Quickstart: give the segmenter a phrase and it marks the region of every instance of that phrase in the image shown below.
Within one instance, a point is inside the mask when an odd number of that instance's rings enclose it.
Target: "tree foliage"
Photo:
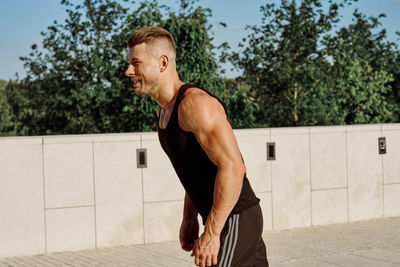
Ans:
[[[0,79],[0,90],[5,90],[6,86],[8,85],[8,81]]]
[[[7,134],[12,126],[11,115],[11,110],[6,97],[5,90],[1,87],[3,87],[3,83],[0,88],[0,136],[4,135],[8,135]]]
[[[224,79],[224,87],[223,94],[221,98],[225,104],[226,109],[228,114],[228,118],[233,128],[252,128],[256,126],[255,121],[255,113],[258,111],[259,107],[253,95],[251,95],[251,90],[248,84],[241,82],[236,79]]]
[[[11,80],[10,81],[0,80],[0,136],[7,135],[15,135],[15,132],[13,128],[14,123],[10,105],[7,97],[6,90],[7,86],[12,86],[16,84],[16,82]]]
[[[26,135],[45,134],[123,132],[136,131],[148,131],[156,129],[156,105],[149,97],[135,96],[130,80],[123,75],[127,66],[127,40],[132,32],[143,26],[156,25],[166,28],[175,36],[178,55],[179,73],[182,79],[215,92],[222,86],[222,79],[216,76],[217,66],[209,33],[208,17],[211,16],[211,11],[195,5],[196,1],[182,0],[180,12],[176,13],[166,7],[160,6],[156,0],[141,2],[137,9],[132,11],[127,6],[131,7],[134,3],[121,3],[111,0],[84,0],[79,5],[67,0],[61,0],[69,17],[62,23],[55,22],[43,33],[43,50],[35,44],[29,56],[21,58],[29,76],[21,81],[20,86],[9,88],[10,104],[17,119],[18,134]]]
[[[325,92],[326,96],[321,99],[328,109],[326,113],[330,116],[326,123],[331,124],[349,124],[393,122],[397,120],[398,106],[392,92],[392,87],[396,71],[394,59],[398,53],[397,46],[393,43],[386,41],[386,30],[377,30],[380,25],[379,18],[375,17],[367,18],[355,9],[353,23],[340,29],[334,36],[328,35],[324,39],[326,54],[331,56],[333,63],[329,66],[327,74],[319,86],[313,91],[318,94],[317,90]]]
[[[261,25],[247,27],[251,32],[248,38],[248,45],[243,47],[243,51],[223,55],[244,72],[241,79],[249,85],[261,108],[256,114],[256,123],[265,126],[284,126],[371,123],[395,121],[396,106],[391,95],[391,84],[394,80],[394,72],[388,67],[393,61],[395,44],[386,41],[386,31],[382,30],[374,34],[380,24],[379,18],[371,17],[367,18],[356,10],[354,14],[354,23],[335,32],[340,18],[340,8],[356,1],[329,1],[329,6],[325,11],[320,0],[290,1],[282,0],[279,9],[273,3],[261,7],[263,18]]]
[[[212,11],[198,4],[198,0],[180,0],[180,8],[176,11],[162,5],[156,0],[146,0],[137,4],[128,1],[104,0],[60,0],[68,16],[64,23],[55,21],[43,33],[42,45],[33,44],[29,55],[22,58],[28,76],[16,83],[7,83],[0,92],[0,134],[32,135],[147,131],[156,130],[156,105],[150,97],[136,96],[130,81],[124,74],[127,65],[128,51],[126,43],[131,33],[140,27],[154,25],[163,27],[172,33],[176,41],[178,74],[183,81],[193,83],[212,92],[225,102],[229,118],[234,128],[395,122],[400,120],[400,51],[395,43],[387,41],[386,30],[381,28],[380,20],[384,15],[367,17],[356,9],[353,14],[353,22],[349,25],[338,28],[341,9],[357,0],[326,1],[316,0],[282,0],[279,8],[273,4],[265,4],[260,9],[263,16],[261,25],[248,26],[249,35],[240,45],[242,51],[230,52],[227,42],[220,46],[223,50],[221,61],[230,60],[243,74],[235,79],[221,78],[219,63],[216,59],[216,48],[213,44],[212,27],[209,21]]]

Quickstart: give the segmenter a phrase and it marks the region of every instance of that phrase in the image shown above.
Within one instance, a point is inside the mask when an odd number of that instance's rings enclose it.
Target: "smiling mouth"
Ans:
[[[134,86],[135,86],[140,82],[142,81],[139,79],[131,79],[133,82]]]

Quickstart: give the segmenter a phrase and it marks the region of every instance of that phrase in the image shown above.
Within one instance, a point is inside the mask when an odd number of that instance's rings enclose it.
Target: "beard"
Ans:
[[[156,91],[159,86],[160,81],[158,79],[154,79],[146,80],[146,82],[142,79],[134,84],[135,94],[140,95],[144,95],[151,94],[151,92]]]

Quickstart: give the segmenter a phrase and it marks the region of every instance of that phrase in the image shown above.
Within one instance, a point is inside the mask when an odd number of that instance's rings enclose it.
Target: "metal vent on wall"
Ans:
[[[381,137],[379,138],[378,139],[378,146],[379,154],[386,154],[386,139],[385,137]]]
[[[136,150],[137,164],[137,168],[147,168],[147,149],[138,149]]]
[[[267,145],[267,159],[268,161],[275,160],[276,158],[276,151],[275,142],[268,142]]]

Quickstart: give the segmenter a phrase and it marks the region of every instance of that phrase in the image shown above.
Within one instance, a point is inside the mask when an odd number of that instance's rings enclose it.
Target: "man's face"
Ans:
[[[151,47],[145,43],[141,43],[129,49],[129,64],[128,68],[125,73],[134,83],[135,93],[139,95],[147,94],[151,93],[159,87],[160,73],[158,64],[158,60],[154,54],[155,53],[151,53]]]

